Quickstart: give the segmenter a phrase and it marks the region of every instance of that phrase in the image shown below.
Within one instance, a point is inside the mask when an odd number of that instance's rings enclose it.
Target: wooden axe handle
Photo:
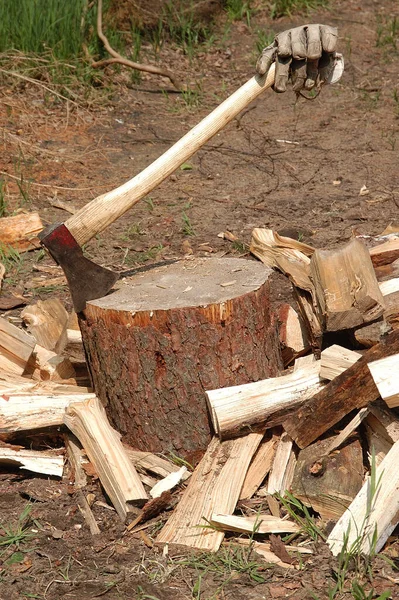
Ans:
[[[236,116],[252,101],[258,97],[263,91],[271,87],[274,82],[275,67],[273,63],[266,77],[255,76],[249,80],[155,161],[133,178],[119,187],[94,199],[68,219],[65,224],[78,243],[83,245],[112,223],[163,181]]]

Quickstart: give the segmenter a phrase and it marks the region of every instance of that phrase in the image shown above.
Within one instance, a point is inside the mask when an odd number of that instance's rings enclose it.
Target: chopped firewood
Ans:
[[[397,259],[389,265],[383,265],[378,267],[374,267],[377,279],[380,283],[390,279],[399,277],[399,259]]]
[[[22,375],[33,352],[35,344],[34,338],[18,327],[17,327],[4,318],[0,318],[0,367],[1,371],[5,371],[11,374]]]
[[[162,477],[167,477],[168,475],[179,471],[180,467],[168,460],[152,453],[132,449],[129,445],[124,444],[125,450],[137,470],[143,469],[161,476]],[[191,473],[187,471],[181,475],[183,481],[189,478]]]
[[[59,394],[41,395],[32,393],[29,389],[26,395],[14,395],[12,394],[0,396],[0,433],[10,433],[21,431],[33,430],[48,427],[54,427],[62,425],[66,408],[74,402],[80,402],[89,399],[94,399],[95,395],[91,393],[65,394]]]
[[[312,346],[315,350],[320,350],[322,343],[322,336],[323,334],[322,325],[315,311],[312,293],[306,290],[301,289],[298,287],[293,287],[293,294],[295,299],[296,299],[301,316],[307,330],[309,339]]]
[[[62,339],[66,336],[66,329],[68,318],[68,313],[60,300],[56,298],[52,298],[44,301],[39,300],[36,304],[28,306],[22,311],[21,316],[27,326],[28,330],[34,337],[37,343],[47,349],[53,351],[58,351],[58,346],[62,343]]]
[[[74,487],[78,489],[85,487],[87,484],[87,477],[82,465],[82,451],[78,440],[71,432],[67,431],[64,435],[64,440],[71,473],[70,474],[70,480],[72,474]]]
[[[263,437],[263,434],[253,433],[243,437],[222,442],[216,436],[212,440],[204,456],[196,468],[191,477],[178,505],[157,538],[157,543],[168,543],[185,545],[206,550],[217,551],[224,537],[224,532],[207,527],[213,512],[233,514],[247,470],[253,456]]]
[[[183,465],[177,472],[171,473],[167,476],[155,484],[150,491],[150,495],[152,498],[156,498],[160,497],[163,492],[170,491],[179,484],[182,480],[184,475],[187,471],[187,467]]]
[[[20,213],[14,216],[8,217],[4,217],[0,219],[0,235],[1,243],[5,246],[11,246],[20,253],[28,251],[40,247],[40,242],[37,235],[43,228],[43,224],[37,211],[32,213]]]
[[[393,411],[388,408],[384,402],[379,399],[369,406],[370,413],[378,420],[384,428],[389,439],[394,443],[399,440],[399,420],[397,416]]]
[[[283,304],[278,308],[279,333],[281,350],[284,366],[286,367],[292,363],[294,359],[305,354],[310,350],[311,346],[307,330],[302,319],[295,310],[288,304]]]
[[[380,464],[395,442],[399,440],[399,421],[395,414],[391,410],[387,408],[383,401],[379,400],[369,405],[370,412],[364,421],[365,432],[368,445],[368,453],[370,464],[374,454],[377,467]]]
[[[378,284],[368,250],[360,240],[354,238],[342,248],[331,250],[316,250],[310,261],[310,276],[313,282],[315,290],[319,317],[325,331],[336,331],[353,328],[375,320],[382,316],[385,307],[383,297]]]
[[[276,452],[269,477],[267,490],[270,495],[277,493],[284,494],[285,491],[290,489],[294,473],[296,462],[296,456],[293,447],[293,441],[284,431],[277,445]]]
[[[239,498],[241,500],[251,498],[260,486],[270,470],[273,462],[278,438],[276,434],[271,435],[267,432],[258,449],[252,461],[246,474]]]
[[[380,342],[384,335],[385,335],[391,331],[391,327],[384,321],[378,321],[361,328],[357,329],[354,333],[355,340],[361,347],[365,348],[369,348],[375,345]]]
[[[32,355],[25,371],[25,376],[29,374],[32,379],[42,381],[61,381],[74,378],[76,374],[75,370],[69,359],[65,356],[60,356],[56,353],[43,347],[38,344],[36,344]]]
[[[399,440],[392,447],[381,463],[375,470],[375,476],[369,476],[367,480],[349,507],[338,521],[328,537],[327,542],[334,556],[338,555],[343,548],[348,552],[356,545],[356,552],[368,555],[378,553],[383,547],[388,538],[399,522],[399,472],[398,468],[399,454]]]
[[[271,534],[269,538],[270,542],[270,546],[273,553],[282,561],[287,564],[291,564],[297,560],[291,557],[288,553],[286,546],[282,540],[280,536],[278,536]]]
[[[296,561],[296,559],[288,554],[290,558],[290,562],[284,562],[272,551],[270,542],[260,542],[245,538],[238,538],[233,541],[241,545],[251,546],[255,552],[264,557],[266,561],[287,568],[294,568],[292,565],[292,561]],[[313,554],[313,550],[299,546],[293,546],[284,544],[286,551],[290,550],[299,554]]]
[[[386,403],[388,407],[393,408],[399,406],[399,381],[398,377],[399,367],[399,353],[392,356],[387,356],[378,360],[368,363],[368,366],[374,381],[381,397]]]
[[[259,534],[280,533],[294,533],[299,531],[299,526],[295,523],[287,519],[282,519],[266,514],[259,514],[248,517],[224,514],[213,513],[210,519],[210,524],[223,531],[231,531],[243,533],[255,533]]]
[[[321,352],[320,373],[320,377],[328,380],[332,380],[351,366],[361,358],[361,354],[336,344],[331,346],[330,346]]]
[[[363,456],[361,444],[358,439],[353,440],[340,449],[329,455],[328,450],[331,443],[330,438],[315,443],[299,452],[298,458],[292,485],[292,494],[304,504],[310,506],[326,520],[335,520],[340,517],[355,497],[363,484]]]
[[[322,390],[314,395],[311,399],[300,405],[298,409],[284,421],[283,426],[288,433],[296,442],[300,448],[304,448],[341,420],[346,415],[353,410],[364,407],[378,398],[379,392],[374,382],[367,364],[384,357],[399,353],[399,331],[395,331],[388,335],[378,344],[370,349],[352,366],[326,385]]]
[[[13,291],[8,294],[2,293],[0,297],[0,310],[10,310],[27,304],[29,300],[22,296],[16,291]]]
[[[21,469],[23,469],[50,476],[62,477],[64,464],[64,456],[48,451],[40,451],[25,449],[14,449],[10,447],[4,447],[0,446],[0,464],[16,465]]]
[[[384,298],[385,306],[384,316],[384,320],[388,325],[394,329],[399,328],[399,277],[380,283],[379,286]]]
[[[145,522],[152,518],[158,516],[162,512],[169,508],[172,502],[172,495],[170,491],[164,491],[159,497],[153,498],[147,501],[136,518],[126,527],[127,531],[132,531],[140,523]]]
[[[100,529],[94,517],[93,513],[87,500],[82,491],[82,490],[78,489],[76,493],[76,499],[78,507],[84,518],[89,527],[91,535],[97,535],[101,533]]]
[[[359,426],[367,416],[369,413],[369,407],[364,407],[358,411],[358,412],[338,435],[334,438],[332,440],[328,446],[324,451],[326,456],[340,447]]]
[[[121,519],[125,520],[130,507],[129,503],[143,504],[148,498],[140,479],[124,449],[120,439],[120,434],[111,427],[106,416],[105,411],[98,398],[95,396],[85,401],[73,403],[68,407],[64,416],[64,422],[79,440],[83,447],[89,459],[93,464],[104,488]]]
[[[399,237],[396,236],[383,243],[370,249],[369,252],[374,267],[378,267],[389,264],[393,262],[399,258]]]
[[[320,390],[322,386],[319,373],[320,367],[320,361],[315,361],[311,364],[306,363],[302,368],[302,361],[308,357],[304,357],[296,360],[295,364],[299,367],[291,373],[277,377],[242,385],[217,389],[206,392],[212,420],[216,433],[222,438],[239,434],[255,425],[261,425],[265,424],[269,427],[280,424],[286,415]]]

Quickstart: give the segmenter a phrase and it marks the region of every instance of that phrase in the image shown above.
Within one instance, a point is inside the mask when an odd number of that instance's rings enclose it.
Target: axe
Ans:
[[[163,181],[188,159],[212,137],[243,110],[246,106],[274,84],[275,66],[273,63],[267,75],[253,77],[242,86],[156,160],[133,178],[117,188],[94,199],[64,222],[46,227],[39,235],[40,242],[62,268],[67,279],[75,311],[80,312],[84,310],[87,301],[105,296],[111,289],[119,277],[119,274],[95,264],[83,255],[82,246],[116,220]]]

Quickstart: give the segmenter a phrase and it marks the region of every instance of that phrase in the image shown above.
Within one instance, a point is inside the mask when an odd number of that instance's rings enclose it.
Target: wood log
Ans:
[[[33,352],[27,364],[24,374],[25,376],[29,376],[33,379],[39,381],[53,381],[62,382],[66,379],[74,379],[76,375],[75,369],[69,359],[43,347],[38,344],[36,344]]]
[[[0,318],[0,370],[8,372],[9,374],[22,375],[26,368],[35,346],[35,341],[33,337],[14,325],[4,318]]]
[[[381,320],[365,326],[358,329],[354,332],[354,337],[356,341],[359,346],[365,348],[369,348],[379,343],[384,336],[392,330],[385,320]]]
[[[302,318],[298,314],[289,304],[282,304],[279,308],[277,313],[279,324],[279,334],[281,351],[284,367],[290,365],[297,358],[307,353],[311,348],[308,332]]]
[[[233,514],[247,470],[253,456],[263,437],[263,434],[253,433],[247,436],[222,442],[216,437],[212,440],[204,456],[192,475],[178,505],[157,538],[157,543],[181,544],[200,549],[214,551],[218,550],[223,539],[225,533],[206,527],[213,513]]]
[[[249,533],[266,534],[275,533],[295,533],[299,531],[299,526],[295,523],[287,519],[282,519],[266,514],[259,514],[254,516],[246,517],[231,515],[213,513],[210,520],[210,524],[224,531],[232,531],[242,533]]]
[[[358,439],[353,440],[332,454],[328,455],[331,438],[320,441],[299,452],[298,458],[291,488],[292,494],[307,506],[311,506],[325,520],[337,520],[345,511],[361,488],[363,481],[363,456],[362,447]]]
[[[388,281],[381,282],[379,285],[384,298],[385,305],[384,318],[384,322],[393,329],[399,329],[399,277],[397,277]]]
[[[320,369],[320,361],[315,361],[311,364],[306,363],[302,368],[302,361],[308,357],[303,357],[296,360],[297,368],[291,373],[277,377],[242,385],[207,391],[206,393],[212,420],[216,433],[222,438],[238,435],[249,430],[254,426],[265,426],[269,427],[280,424],[288,412],[292,411],[320,390],[322,386],[319,373]]]
[[[399,366],[399,353],[392,356],[387,356],[378,360],[368,363],[368,367],[371,373],[372,377],[381,397],[391,409],[392,408],[399,406],[399,382],[398,378]]]
[[[79,440],[83,447],[90,461],[95,468],[101,482],[120,518],[124,521],[131,507],[130,503],[143,505],[148,497],[137,473],[123,448],[119,434],[110,426],[103,408],[96,396],[82,402],[76,402],[69,405],[64,416],[64,422]]]
[[[169,460],[149,452],[140,451],[132,449],[129,445],[124,444],[125,450],[135,467],[139,471],[145,469],[145,470],[165,478],[172,473],[179,472],[180,467]],[[187,471],[182,478],[184,481],[190,477],[191,473]]]
[[[68,320],[68,313],[60,300],[56,298],[52,298],[44,301],[39,300],[36,304],[27,306],[20,314],[29,331],[33,336],[39,345],[49,350],[58,352],[58,346],[63,343],[63,338],[66,338],[66,328]]]
[[[374,267],[378,267],[389,264],[393,262],[399,258],[399,237],[393,237],[385,242],[374,247],[369,250],[370,256]]]
[[[344,547],[346,552],[350,552],[355,546],[357,555],[361,553],[367,555],[377,553],[382,549],[388,538],[399,522],[399,494],[397,493],[399,485],[399,472],[398,468],[399,454],[399,442],[396,442],[376,470],[375,477],[375,487],[369,477],[351,504],[338,521],[328,537],[327,542],[334,556],[338,555]]]
[[[369,413],[364,422],[364,426],[368,447],[368,453],[370,465],[374,454],[376,466],[381,463],[395,442],[399,441],[399,421],[395,414],[389,409],[386,406],[382,400],[379,400],[369,405]]]
[[[398,353],[399,349],[399,331],[394,331],[378,344],[370,349],[353,365],[329,383],[319,392],[303,404],[291,415],[284,421],[283,426],[300,448],[304,448],[341,420],[346,415],[353,410],[364,407],[378,398],[379,392],[374,382],[367,364],[378,359]]]
[[[69,479],[73,479],[73,484],[75,488],[80,489],[87,485],[87,477],[82,465],[83,456],[81,446],[75,436],[71,432],[67,431],[64,435],[64,441],[70,469]]]
[[[336,344],[330,346],[321,352],[320,363],[320,377],[324,379],[332,380],[342,373],[360,359],[362,355],[359,353]]]
[[[357,413],[337,436],[333,438],[327,446],[324,451],[326,456],[340,447],[352,434],[369,414],[369,407],[365,407],[361,409]]]
[[[35,473],[43,474],[49,476],[62,477],[64,465],[64,457],[54,452],[46,451],[39,451],[22,448],[17,449],[10,447],[4,447],[0,446],[0,464],[7,465],[13,465],[17,466],[21,469],[28,470]]]
[[[43,224],[37,211],[32,213],[22,213],[9,217],[4,217],[0,219],[0,239],[2,244],[6,246],[11,246],[20,253],[35,249],[40,247],[40,242],[37,235],[43,228]]]
[[[243,485],[240,494],[239,499],[242,500],[251,498],[259,488],[265,478],[268,474],[271,468],[275,454],[278,437],[276,433],[266,432],[265,437],[259,447],[252,461],[245,477]]]
[[[268,482],[267,490],[270,495],[277,493],[283,495],[286,490],[289,490],[293,479],[296,462],[296,456],[293,446],[293,442],[286,432],[283,433],[277,445],[276,452],[269,477]]]
[[[364,244],[357,239],[353,239],[348,244],[336,250],[316,250],[310,261],[310,276],[315,289],[319,318],[325,331],[336,331],[354,328],[366,323],[370,323],[382,316],[385,306],[368,251]]]
[[[196,258],[148,269],[120,282],[116,291],[104,298],[88,302],[81,324],[83,339],[94,386],[116,428],[124,434],[124,440],[140,449],[155,452],[172,450],[190,460],[193,454],[204,451],[211,437],[211,431],[204,390],[257,380],[277,374],[282,365],[278,347],[277,329],[270,312],[269,279],[271,272],[256,262],[232,258]]]

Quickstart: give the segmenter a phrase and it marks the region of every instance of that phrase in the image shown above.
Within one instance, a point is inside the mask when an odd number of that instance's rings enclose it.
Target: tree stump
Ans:
[[[80,324],[94,389],[106,408],[108,416],[127,442],[140,450],[156,452],[172,451],[186,457],[194,457],[205,450],[211,438],[212,428],[207,409],[205,390],[241,384],[277,375],[282,368],[276,324],[271,312],[269,294],[270,269],[257,262],[233,258],[195,258],[155,267],[119,281],[114,292],[101,299],[89,301]]]

